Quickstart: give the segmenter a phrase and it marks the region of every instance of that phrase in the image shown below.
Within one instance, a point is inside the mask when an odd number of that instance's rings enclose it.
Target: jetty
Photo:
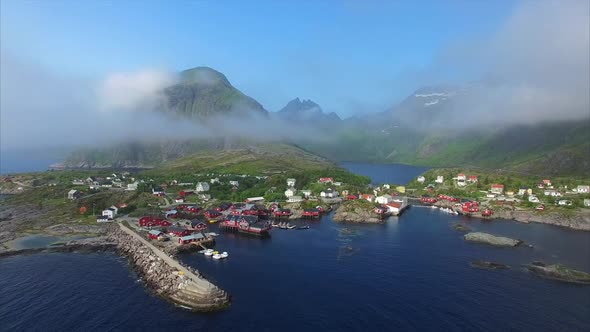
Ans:
[[[117,238],[119,250],[126,254],[138,272],[150,287],[161,296],[182,307],[195,311],[213,311],[223,309],[229,305],[230,299],[227,293],[190,269],[182,265],[176,260],[150,243],[134,231],[122,223],[118,223],[119,229],[114,231],[113,237]]]

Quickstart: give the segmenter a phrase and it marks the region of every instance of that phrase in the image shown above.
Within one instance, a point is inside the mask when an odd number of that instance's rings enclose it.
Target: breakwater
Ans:
[[[229,295],[218,287],[208,281],[196,272],[185,267],[123,224],[118,224],[120,228],[114,228],[110,234],[117,240],[119,252],[129,257],[131,263],[141,277],[154,292],[176,304],[195,311],[213,311],[222,309],[229,305]]]

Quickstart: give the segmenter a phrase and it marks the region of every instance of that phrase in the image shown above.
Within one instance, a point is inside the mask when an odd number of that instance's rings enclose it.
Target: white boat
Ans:
[[[228,257],[228,253],[226,252],[224,252],[221,254],[221,258],[227,258]]]
[[[213,255],[213,259],[214,259],[218,260],[222,258],[221,254],[215,254]]]
[[[205,251],[204,255],[207,256],[212,256],[214,253],[214,251],[210,249],[209,249]]]

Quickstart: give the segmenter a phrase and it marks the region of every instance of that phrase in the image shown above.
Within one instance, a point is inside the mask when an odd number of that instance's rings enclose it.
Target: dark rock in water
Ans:
[[[590,273],[572,269],[558,264],[546,265],[545,263],[536,261],[531,263],[532,264],[525,265],[529,272],[541,277],[554,280],[571,283],[582,284],[590,285]]]
[[[454,225],[453,223],[453,229],[460,232],[470,232],[471,230],[471,228],[463,224],[459,223],[455,223]]]
[[[473,242],[487,244],[495,246],[511,247],[515,247],[523,243],[522,241],[504,237],[500,237],[485,233],[479,232],[472,232],[464,235],[464,239],[469,242]]]
[[[504,264],[487,261],[483,261],[479,260],[477,261],[473,261],[470,263],[471,267],[475,268],[492,270],[503,269],[508,269],[511,267],[509,266]]]

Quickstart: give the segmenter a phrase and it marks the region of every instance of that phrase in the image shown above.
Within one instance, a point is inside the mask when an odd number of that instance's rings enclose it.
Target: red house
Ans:
[[[321,177],[319,180],[320,183],[333,183],[334,181],[332,177]]]
[[[462,211],[465,213],[472,213],[479,212],[479,206],[477,202],[466,202],[462,204]]]
[[[316,209],[305,209],[302,215],[304,217],[312,218],[315,217],[320,217],[320,211]]]
[[[433,204],[437,202],[437,199],[432,197],[421,197],[421,202],[424,203]]]
[[[148,235],[150,239],[154,239],[156,240],[164,235],[164,233],[160,231],[156,230],[152,230],[148,232]]]
[[[468,181],[474,183],[478,182],[478,177],[474,175],[470,175],[468,179]]]
[[[208,218],[215,218],[221,216],[221,212],[214,210],[208,210],[203,214]]]
[[[167,233],[170,234],[181,237],[182,236],[186,236],[190,234],[191,232],[191,231],[185,228],[179,227],[171,226],[167,228]]]
[[[291,210],[289,209],[278,209],[274,211],[274,216],[277,217],[288,217],[292,215]]]
[[[351,195],[353,194],[349,195],[345,198],[348,200],[356,200],[359,198],[355,195]]]
[[[493,211],[490,209],[486,209],[480,214],[484,217],[488,217],[493,215]]]

